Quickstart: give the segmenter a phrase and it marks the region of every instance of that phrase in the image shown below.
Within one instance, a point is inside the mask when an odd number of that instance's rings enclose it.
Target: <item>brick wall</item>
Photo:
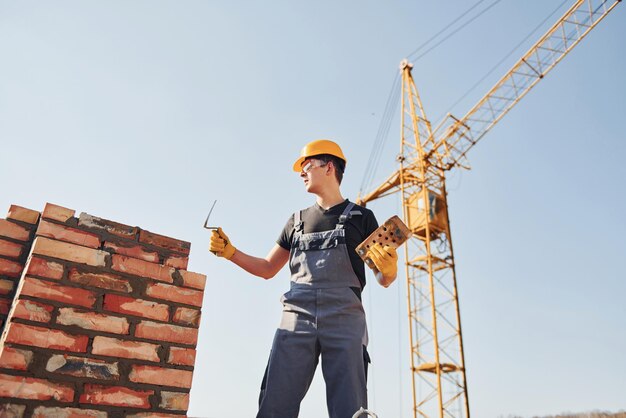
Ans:
[[[17,217],[15,208],[4,221],[0,221],[0,235],[7,238],[0,242],[0,290],[0,299],[12,301],[0,343],[0,416],[21,417],[180,417],[186,414],[195,358],[201,307],[206,276],[186,271],[190,247],[189,243],[82,213],[77,218],[73,210],[48,203],[42,213],[19,208],[23,216]]]
[[[9,210],[6,219],[0,219],[0,333],[4,328],[8,312],[14,297],[16,288],[22,273],[32,243],[33,233],[39,220],[39,212],[14,205],[12,205]]]

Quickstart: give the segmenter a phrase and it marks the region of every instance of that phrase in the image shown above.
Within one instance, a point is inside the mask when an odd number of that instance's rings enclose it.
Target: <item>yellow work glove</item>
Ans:
[[[397,263],[398,257],[396,249],[387,245],[382,245],[379,243],[375,243],[369,248],[367,255],[375,265],[377,270],[386,278],[391,278],[397,276]]]
[[[236,250],[236,249],[231,243],[227,236],[220,227],[216,230],[213,230],[210,240],[210,245],[209,250],[216,255],[228,259],[232,257]]]

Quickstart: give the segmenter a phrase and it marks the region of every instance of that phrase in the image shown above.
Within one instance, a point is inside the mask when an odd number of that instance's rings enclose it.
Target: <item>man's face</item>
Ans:
[[[307,192],[315,193],[318,188],[323,184],[325,171],[324,168],[328,164],[321,161],[313,158],[309,158],[302,163],[302,167],[300,173],[300,177],[303,179]]]

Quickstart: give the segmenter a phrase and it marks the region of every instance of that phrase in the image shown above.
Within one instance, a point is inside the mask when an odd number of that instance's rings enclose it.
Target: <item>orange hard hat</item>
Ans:
[[[301,151],[300,156],[293,165],[293,171],[300,172],[302,164],[306,158],[312,157],[316,155],[325,154],[331,155],[340,158],[346,163],[347,161],[341,149],[338,144],[332,141],[324,139],[320,139],[311,142],[305,145]]]

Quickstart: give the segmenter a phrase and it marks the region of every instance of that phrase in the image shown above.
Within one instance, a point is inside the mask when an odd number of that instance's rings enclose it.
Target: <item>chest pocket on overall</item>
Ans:
[[[326,236],[322,235],[318,236],[314,232],[313,236],[302,236],[298,243],[298,250],[301,251],[306,252],[306,258],[309,269],[315,270],[324,268],[330,260],[332,250],[337,248],[340,243],[340,237],[335,235]]]

